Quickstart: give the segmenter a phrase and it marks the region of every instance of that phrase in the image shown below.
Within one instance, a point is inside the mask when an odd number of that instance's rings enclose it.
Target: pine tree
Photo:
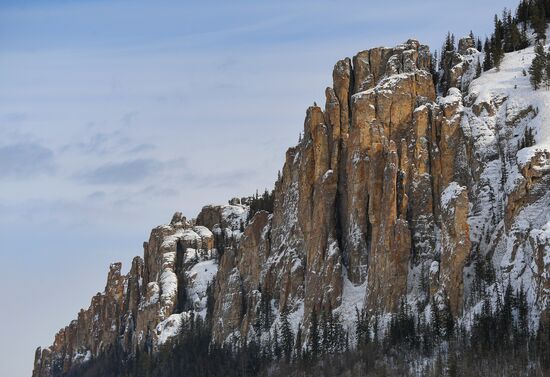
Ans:
[[[272,358],[272,347],[273,343],[272,338],[270,330],[268,333],[268,337],[264,345],[263,346],[263,353],[262,358],[265,360],[271,360]]]
[[[273,353],[275,360],[279,360],[281,357],[282,352],[279,339],[279,334],[277,325],[275,325],[273,339]]]
[[[292,354],[292,350],[294,339],[294,335],[292,331],[288,316],[289,315],[287,306],[285,304],[281,312],[281,337],[283,354],[287,362],[289,362],[291,358]]]
[[[320,345],[319,322],[317,312],[313,309],[310,320],[309,334],[308,339],[308,349],[314,359],[318,357],[320,353]]]
[[[296,359],[300,360],[302,357],[302,331],[301,324],[300,324],[297,331],[294,348],[295,348],[295,355]]]
[[[542,315],[539,321],[539,326],[537,331],[536,340],[536,347],[539,361],[542,367],[546,370],[550,369],[550,352],[547,351],[550,349],[550,315],[547,313]]]
[[[476,69],[476,73],[475,78],[479,78],[480,77],[482,72],[482,68],[481,63],[479,57],[477,59]]]
[[[331,337],[330,319],[331,313],[327,313],[327,310],[323,310],[321,318],[321,340],[322,350],[323,354],[327,353],[331,353],[331,341],[332,335]]]
[[[513,316],[513,308],[515,299],[512,287],[510,281],[509,281],[505,291],[503,301],[502,308],[499,314],[499,330],[500,334],[507,342],[510,338],[512,326]]]
[[[525,24],[528,20],[529,14],[529,5],[526,0],[522,0],[518,6],[516,13],[516,17],[518,22]]]
[[[442,322],[443,327],[445,331],[445,338],[448,339],[452,338],[455,328],[455,323],[453,315],[451,311],[449,299],[447,295],[443,309],[440,315]]]
[[[548,53],[546,53],[544,59],[544,65],[543,80],[545,84],[547,90],[550,89],[550,52]]]
[[[481,52],[483,48],[482,42],[480,38],[478,36],[477,40],[476,47],[479,53],[480,52]]]
[[[497,72],[498,71],[500,70],[500,66],[504,57],[504,51],[500,37],[499,37],[495,34],[491,41],[491,51],[492,65],[497,68]]]
[[[514,51],[516,51],[522,48],[522,36],[515,22],[512,22],[510,26],[510,44],[509,48],[510,48],[509,52]]]
[[[451,31],[449,31],[446,37],[443,51],[444,55],[445,53],[455,51],[455,46],[454,35],[449,32]]]
[[[372,325],[373,333],[373,338],[372,340],[375,345],[377,345],[379,341],[379,317],[377,312],[374,317],[374,320]]]
[[[487,71],[493,68],[493,61],[491,57],[491,44],[489,40],[490,39],[486,39],[484,45],[484,50],[483,48],[484,54],[483,71]]]
[[[544,6],[536,5],[531,9],[530,22],[532,27],[536,35],[536,42],[544,41],[546,38],[546,19]]]
[[[345,349],[346,345],[346,339],[347,333],[344,329],[339,315],[331,312],[330,320],[331,336],[331,346],[332,352],[341,352]]]
[[[544,78],[544,72],[545,70],[547,57],[542,44],[538,42],[535,48],[535,56],[529,69],[530,79],[531,84],[534,90],[539,89]]]
[[[431,320],[432,332],[434,336],[434,339],[440,338],[439,337],[441,333],[441,327],[439,309],[434,297],[432,297],[431,310]]]
[[[368,318],[366,312],[364,308],[360,311],[356,306],[356,312],[355,333],[356,343],[358,347],[362,347],[368,343],[370,336],[369,337]]]
[[[520,339],[524,341],[528,337],[529,333],[529,322],[528,313],[529,309],[525,292],[522,284],[521,284],[519,293],[517,295],[518,317],[518,332]]]
[[[479,252],[475,255],[474,264],[474,272],[473,287],[472,291],[475,299],[481,298],[485,296],[485,269],[482,257]]]
[[[513,51],[512,43],[511,39],[511,25],[512,23],[511,16],[508,12],[506,8],[503,11],[501,26],[502,24],[502,33],[501,37],[503,41],[503,49],[505,52],[509,52]]]
[[[437,50],[430,56],[431,62],[430,67],[430,71],[434,85],[436,85],[438,81],[439,77],[437,56],[438,56]]]
[[[270,328],[273,321],[273,309],[271,303],[271,296],[267,293],[262,293],[260,301],[261,319],[261,323],[265,331],[269,331]]]

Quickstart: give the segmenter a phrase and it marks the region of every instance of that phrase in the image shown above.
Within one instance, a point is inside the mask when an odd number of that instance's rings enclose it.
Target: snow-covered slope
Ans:
[[[506,54],[499,70],[491,69],[472,82],[465,98],[465,106],[462,127],[471,138],[474,165],[472,169],[473,183],[470,197],[471,205],[469,217],[470,237],[474,246],[482,255],[490,257],[497,274],[497,282],[487,289],[496,301],[497,292],[503,293],[503,289],[509,281],[515,290],[525,289],[531,309],[532,327],[536,327],[540,311],[548,307],[550,247],[550,181],[548,174],[550,170],[550,90],[544,88],[534,91],[530,84],[528,71],[534,56],[534,47]],[[471,290],[471,278],[465,289]],[[473,274],[471,268],[467,273]]]
[[[506,121],[511,122],[523,112],[531,107],[537,112],[534,118],[523,121],[522,124],[514,124],[511,130],[513,134],[508,142],[520,142],[527,127],[531,128],[534,132],[536,144],[522,149],[518,154],[518,162],[522,165],[529,161],[536,151],[550,151],[550,88],[544,87],[538,90],[533,90],[529,78],[529,68],[534,57],[534,47],[530,47],[523,50],[506,54],[499,70],[495,68],[483,73],[479,78],[474,80],[470,86],[469,92],[475,99],[474,107],[486,103],[501,101],[505,101],[504,105],[506,109]],[[546,51],[550,46],[550,44],[545,46]]]

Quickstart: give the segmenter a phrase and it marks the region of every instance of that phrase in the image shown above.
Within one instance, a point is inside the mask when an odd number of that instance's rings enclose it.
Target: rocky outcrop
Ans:
[[[480,64],[479,59],[479,53],[476,48],[476,41],[470,36],[459,39],[458,50],[444,51],[441,62],[440,83],[442,90],[446,92],[449,88],[457,88],[465,92],[467,91],[470,83],[475,77],[477,65]]]
[[[499,278],[488,289],[489,295],[498,294],[502,280],[514,282],[514,288],[525,287],[534,319],[548,308],[550,289],[550,190],[550,152],[533,145],[521,148],[539,111],[512,92],[486,90],[494,83],[474,79],[478,54],[472,39],[463,38],[456,51],[445,53],[440,83],[434,85],[432,59],[428,48],[413,40],[392,48],[374,48],[337,62],[333,71],[333,85],[325,90],[326,101],[324,109],[315,105],[307,109],[301,141],[287,151],[284,166],[275,185],[273,212],[259,211],[249,220],[249,199],[232,199],[227,206],[205,206],[194,221],[176,212],[170,224],[154,228],[144,247],[144,257],[134,259],[129,274],[121,275],[119,263],[111,267],[105,292],[94,297],[91,307],[58,334],[52,347],[37,351],[33,377],[57,376],[113,347],[121,347],[126,358],[138,351],[154,352],[182,331],[192,316],[207,316],[207,291],[211,291],[210,316],[213,343],[244,342],[252,338],[266,341],[280,324],[280,312],[287,310],[295,334],[300,325],[306,342],[311,315],[334,310],[348,327],[355,320],[355,310],[364,308],[370,317],[384,322],[406,302],[417,317],[428,321],[431,303],[447,305],[453,315],[464,318],[477,308],[472,293],[474,260],[489,260]],[[503,78],[496,88],[505,88],[507,83]]]
[[[124,307],[124,288],[127,282],[127,278],[121,274],[121,263],[115,263],[110,266],[105,289],[103,293],[99,293],[93,297],[88,310],[81,310],[76,320],[72,321],[70,325],[59,331],[56,335],[53,345],[47,349],[37,349],[33,376],[45,376],[56,375],[68,372],[74,366],[88,360],[95,355],[111,350],[118,336],[121,323],[120,322]]]
[[[182,318],[187,318],[191,313],[204,317],[206,313],[206,291],[217,271],[217,266],[214,234],[207,228],[188,221],[180,213],[176,213],[170,224],[157,227],[152,231],[148,242],[144,242],[144,257],[135,257],[127,275],[121,274],[121,263],[112,264],[109,271],[105,291],[93,297],[89,308],[80,312],[77,319],[57,334],[53,345],[43,350],[39,348],[36,353],[33,377],[61,375],[87,361],[117,349],[129,358],[139,349],[152,352],[179,332]],[[225,208],[227,213],[233,215],[237,213],[246,218],[246,208],[241,206],[220,206],[221,212]],[[236,221],[234,217],[222,217],[222,223]]]

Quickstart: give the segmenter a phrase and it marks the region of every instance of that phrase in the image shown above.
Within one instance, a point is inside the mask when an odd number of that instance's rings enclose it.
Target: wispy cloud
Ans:
[[[0,147],[0,178],[14,178],[19,179],[44,174],[50,174],[55,170],[54,155],[52,150],[41,145],[33,143],[19,143]]]
[[[138,159],[117,163],[109,163],[92,170],[79,175],[78,178],[83,181],[89,184],[121,184],[123,185],[141,182],[159,172],[163,167],[163,163],[154,159]]]
[[[137,145],[135,147],[131,147],[128,151],[127,149],[127,153],[132,154],[136,153],[141,153],[153,150],[157,148],[156,145],[149,143],[144,143]]]
[[[106,193],[103,191],[95,191],[86,196],[87,199],[94,201],[98,201],[103,199],[106,197]]]
[[[135,111],[125,113],[122,117],[121,120],[123,127],[131,127],[136,118],[139,114],[139,112]]]
[[[9,123],[17,123],[22,121],[26,119],[27,115],[26,113],[20,112],[11,112],[0,116],[1,120],[6,122]]]

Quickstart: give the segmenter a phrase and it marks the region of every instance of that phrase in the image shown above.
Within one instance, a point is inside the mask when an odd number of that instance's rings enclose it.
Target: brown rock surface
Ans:
[[[261,331],[274,331],[280,311],[287,307],[294,319],[293,326],[302,325],[305,340],[311,314],[333,309],[340,314],[355,313],[354,308],[344,305],[362,305],[376,318],[395,311],[403,300],[415,308],[435,297],[447,300],[454,315],[463,315],[474,304],[465,302],[471,281],[472,258],[480,255],[493,263],[500,278],[530,281],[534,309],[548,307],[550,238],[542,231],[550,203],[550,153],[539,151],[521,165],[516,157],[520,145],[513,131],[538,115],[531,105],[516,114],[508,108],[507,97],[499,95],[479,101],[477,91],[469,91],[473,60],[478,57],[471,40],[462,39],[458,50],[443,56],[444,75],[438,89],[445,89],[445,96],[436,96],[429,49],[413,39],[393,48],[378,47],[338,61],[333,69],[333,86],[326,89],[324,111],[315,105],[307,109],[302,140],[287,152],[281,175],[275,184],[273,214],[259,211],[247,222],[250,198],[233,199],[225,206],[206,205],[195,219],[189,221],[180,213],[176,213],[169,224],[155,228],[144,246],[144,257],[134,259],[129,274],[122,276],[119,263],[111,266],[105,291],[93,298],[90,308],[79,313],[78,318],[56,335],[53,346],[37,350],[33,377],[55,377],[57,371],[67,371],[119,342],[129,357],[138,349],[154,353],[166,339],[164,329],[185,320],[187,313],[205,315],[205,290],[196,274],[205,271],[205,282],[213,285],[212,341],[221,343],[257,335],[259,320],[266,308],[273,312]],[[343,315],[346,325],[353,326],[353,316]]]

